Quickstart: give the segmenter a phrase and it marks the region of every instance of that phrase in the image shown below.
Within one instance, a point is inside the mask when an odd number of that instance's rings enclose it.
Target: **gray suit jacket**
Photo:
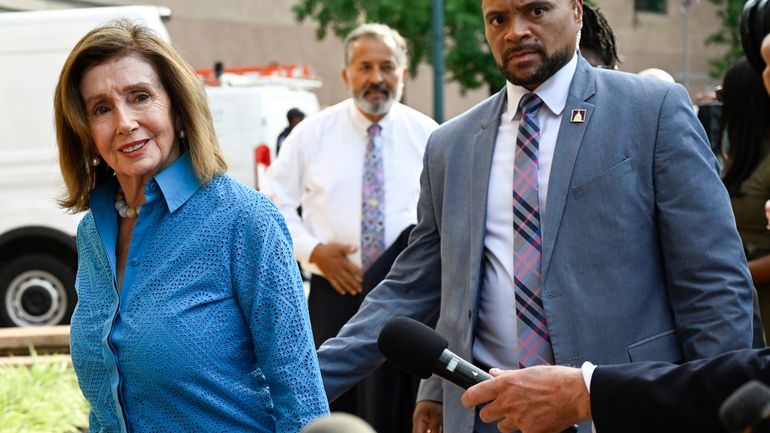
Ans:
[[[620,72],[593,69],[580,57],[564,112],[552,164],[544,226],[541,292],[556,363],[577,366],[587,359],[599,364],[654,360],[680,362],[751,346],[753,309],[750,278],[726,192],[718,176],[715,160],[683,87]],[[370,293],[361,307],[336,338],[326,342],[318,352],[325,388],[332,399],[384,361],[375,344],[379,331],[391,317],[401,315],[423,320],[440,307],[437,330],[448,338],[450,351],[470,360],[477,314],[477,300],[482,281],[487,193],[494,143],[507,94],[504,90],[435,130],[426,147],[417,225],[404,252],[398,258],[386,280]],[[471,433],[474,414],[460,405],[461,388],[434,380],[424,385],[419,399],[444,401],[444,430],[449,433]],[[570,123],[572,109],[586,109],[585,123]]]

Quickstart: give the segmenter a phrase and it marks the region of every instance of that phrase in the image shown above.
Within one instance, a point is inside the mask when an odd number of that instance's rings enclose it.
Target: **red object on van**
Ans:
[[[268,168],[271,162],[270,151],[269,147],[265,143],[258,145],[255,149],[255,164],[260,165],[260,164]]]

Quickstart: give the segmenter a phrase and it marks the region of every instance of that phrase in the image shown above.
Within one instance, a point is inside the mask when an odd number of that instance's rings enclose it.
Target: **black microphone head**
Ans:
[[[719,412],[720,419],[723,425],[728,432],[741,432],[756,425],[770,414],[770,388],[756,380],[752,380],[743,385],[734,392],[724,401],[720,407]]]
[[[433,374],[434,368],[441,354],[448,346],[448,340],[429,327],[422,323],[406,317],[395,317],[384,326],[378,338],[378,346],[380,351],[390,362],[412,374],[424,379],[428,378]]]

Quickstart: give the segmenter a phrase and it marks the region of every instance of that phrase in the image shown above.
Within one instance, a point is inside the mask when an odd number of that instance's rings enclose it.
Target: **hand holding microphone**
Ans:
[[[462,402],[465,407],[469,408],[486,403],[479,413],[481,420],[488,423],[496,423],[501,432],[512,432],[519,429],[524,433],[543,433],[576,432],[577,428],[574,424],[591,419],[590,400],[580,369],[561,366],[540,366],[514,370],[491,369],[492,379],[479,384],[467,390],[462,397]]]
[[[519,430],[525,433],[557,433],[563,431],[575,431],[574,422],[590,419],[590,402],[580,369],[559,366],[537,367],[508,371],[493,369],[491,375],[459,357],[447,349],[448,343],[446,339],[422,323],[403,317],[396,317],[384,326],[378,339],[379,349],[386,358],[401,368],[421,378],[427,378],[435,374],[467,390],[462,398],[463,405],[468,408],[487,403],[479,413],[484,422],[495,422],[502,432]]]

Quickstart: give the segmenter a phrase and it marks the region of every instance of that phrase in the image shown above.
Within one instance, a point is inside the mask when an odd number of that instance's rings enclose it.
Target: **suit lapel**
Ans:
[[[585,131],[591,120],[594,105],[586,102],[595,92],[594,73],[591,66],[580,56],[578,62],[562,117],[549,178],[549,182],[545,220],[543,230],[543,240],[541,278],[543,282],[547,274],[566,201],[574,165]],[[573,121],[573,110],[585,110],[585,116],[582,122]]]
[[[485,233],[489,183],[494,150],[500,119],[507,96],[505,87],[499,93],[492,97],[486,111],[482,116],[479,131],[474,135],[471,147],[471,170],[469,174],[470,188],[469,202],[471,219],[469,227],[471,231],[470,242],[470,273],[471,277],[470,282],[471,299],[473,303],[474,317],[477,306],[477,296],[481,283],[482,265]]]

